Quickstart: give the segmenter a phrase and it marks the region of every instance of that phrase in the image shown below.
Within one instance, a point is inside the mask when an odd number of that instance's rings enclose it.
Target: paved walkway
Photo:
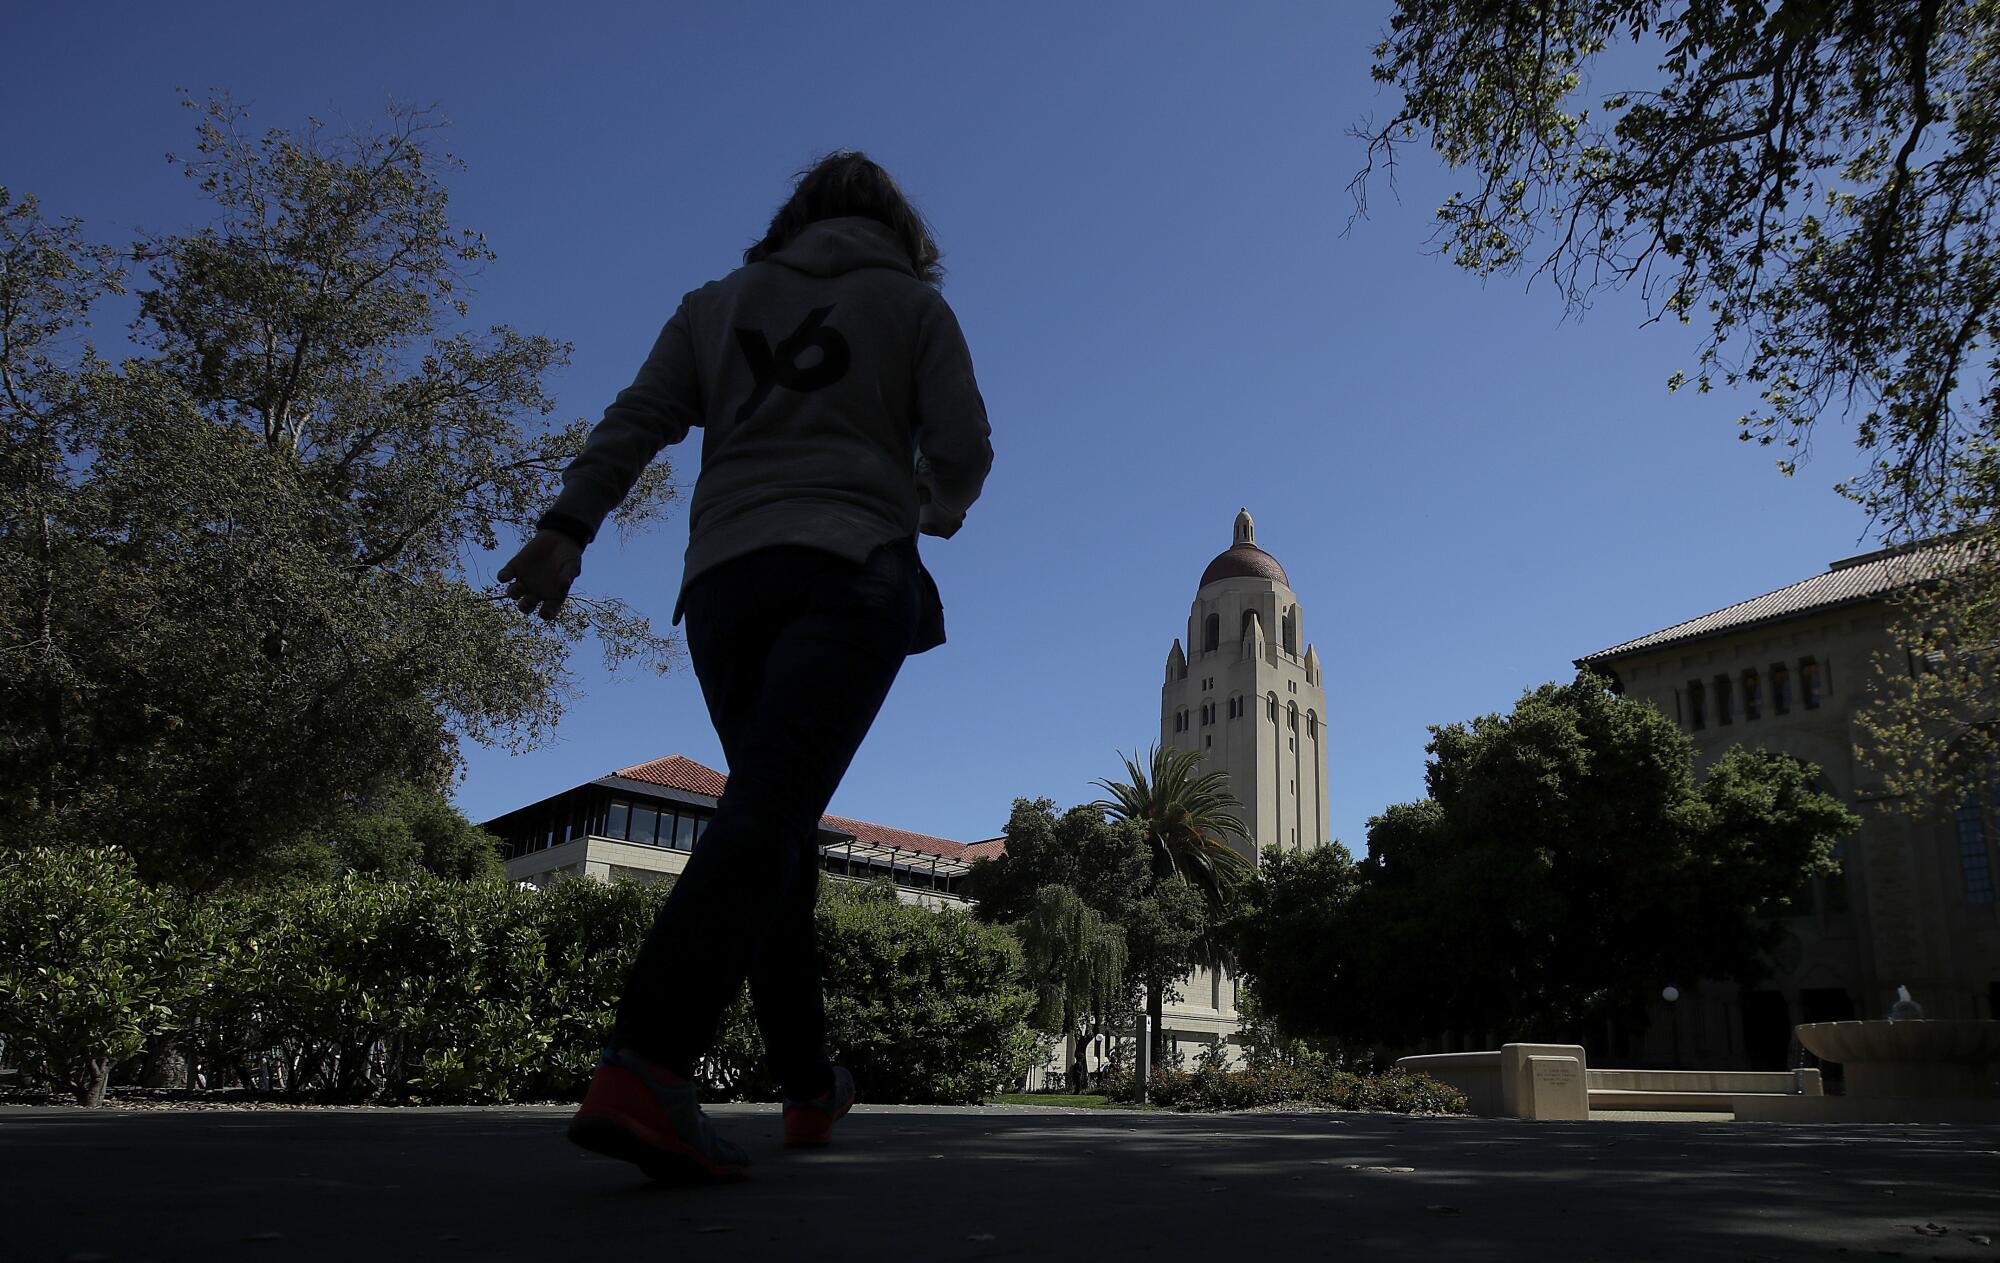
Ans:
[[[625,1167],[570,1148],[560,1136],[566,1110],[554,1108],[169,1112],[0,1107],[0,1257],[11,1262],[113,1260],[709,1260],[1171,1260],[1820,1259],[1848,1256],[1999,1259],[2000,1215],[2000,1128],[1834,1127],[1648,1122],[1539,1123],[1345,1114],[1184,1115],[1052,1110],[863,1108],[844,1124],[836,1149],[801,1155],[779,1149],[772,1108],[724,1107],[715,1112],[760,1162],[752,1181],[700,1190],[654,1188]]]

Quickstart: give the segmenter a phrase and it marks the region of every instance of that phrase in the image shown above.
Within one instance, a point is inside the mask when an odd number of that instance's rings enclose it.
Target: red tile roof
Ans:
[[[975,860],[985,858],[997,859],[1004,855],[1006,839],[1002,836],[966,845],[961,856],[969,862]]]
[[[726,783],[726,776],[697,762],[679,755],[671,755],[663,758],[617,770],[613,775],[646,783],[719,798]]]
[[[827,815],[822,817],[822,823],[827,827],[850,834],[862,841],[954,859],[964,858],[965,844],[950,840],[911,832],[855,819]]]
[[[826,827],[850,834],[862,841],[940,857],[971,860],[976,849],[981,854],[998,854],[981,849],[1005,843],[1003,838],[970,846],[950,840],[850,818],[827,815],[821,818]],[[614,775],[622,778],[717,798],[723,794],[727,779],[725,775],[684,756],[673,755],[617,770]]]

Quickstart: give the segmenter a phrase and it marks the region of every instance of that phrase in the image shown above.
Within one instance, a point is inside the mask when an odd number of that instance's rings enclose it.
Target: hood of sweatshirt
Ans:
[[[816,221],[807,225],[786,245],[769,256],[769,260],[815,277],[831,277],[862,268],[885,267],[913,276],[914,270],[890,228],[870,218],[849,216]]]

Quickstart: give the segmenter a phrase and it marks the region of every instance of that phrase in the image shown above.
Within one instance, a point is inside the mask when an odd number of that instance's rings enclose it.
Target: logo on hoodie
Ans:
[[[737,412],[735,419],[739,424],[755,412],[776,385],[802,393],[818,390],[842,380],[851,364],[850,346],[839,332],[822,326],[833,305],[811,310],[797,328],[772,348],[761,331],[739,327],[734,330],[756,384],[751,394]],[[809,364],[800,365],[800,359],[816,347],[820,355]]]

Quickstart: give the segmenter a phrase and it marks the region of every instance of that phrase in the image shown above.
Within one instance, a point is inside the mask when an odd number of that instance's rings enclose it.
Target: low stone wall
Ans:
[[[1400,1058],[1398,1068],[1436,1078],[1463,1093],[1473,1114],[1490,1117],[1511,1117],[1553,1120],[1582,1120],[1588,1117],[1585,1052],[1581,1045],[1509,1044],[1496,1051],[1422,1055]]]
[[[1748,1103],[1786,1097],[1822,1097],[1821,1073],[1815,1069],[1769,1072],[1681,1070],[1588,1070],[1583,1047],[1571,1045],[1508,1044],[1497,1050],[1405,1057],[1396,1062],[1399,1068],[1431,1076],[1463,1092],[1475,1116],[1586,1120],[1591,1110],[1741,1113]]]

